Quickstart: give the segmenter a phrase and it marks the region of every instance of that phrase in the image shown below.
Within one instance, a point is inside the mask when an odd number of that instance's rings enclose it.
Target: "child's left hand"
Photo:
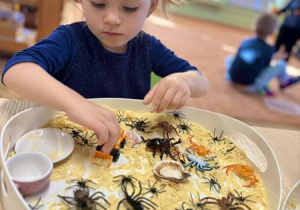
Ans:
[[[145,97],[142,103],[146,105],[151,104],[152,106],[152,110],[155,112],[159,113],[166,109],[179,109],[183,107],[187,102],[191,95],[191,92],[188,85],[186,84],[185,80],[180,77],[179,74],[174,74],[170,75],[161,79],[148,93]]]

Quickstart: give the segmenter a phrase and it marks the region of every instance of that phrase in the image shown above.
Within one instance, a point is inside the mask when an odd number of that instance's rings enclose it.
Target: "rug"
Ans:
[[[260,122],[269,122],[279,124],[300,125],[300,117],[291,112],[282,112],[280,109],[274,110],[274,104],[284,101],[288,104],[296,104],[300,105],[300,99],[299,95],[300,87],[300,83],[281,92],[278,88],[278,82],[272,81],[271,85],[276,94],[275,98],[279,100],[273,102],[273,109],[266,105],[264,97],[256,95],[250,95],[242,93],[227,83],[224,77],[224,61],[227,56],[235,53],[239,45],[245,38],[253,36],[252,32],[191,18],[171,14],[167,20],[159,14],[155,14],[156,16],[149,17],[145,30],[158,38],[179,56],[185,59],[202,71],[209,80],[210,86],[208,94],[201,98],[190,100],[188,104],[190,106],[215,112],[227,115],[242,120],[248,120]],[[289,64],[292,65],[290,69],[295,70],[300,69],[299,61],[292,57]]]

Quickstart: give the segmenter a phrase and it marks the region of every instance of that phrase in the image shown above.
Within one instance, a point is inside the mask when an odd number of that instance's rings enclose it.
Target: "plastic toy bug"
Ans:
[[[189,124],[182,122],[178,125],[177,126],[178,130],[179,128],[179,133],[183,133],[190,134],[191,129],[192,131],[191,126],[193,124]]]
[[[221,210],[251,210],[251,209],[247,204],[240,202],[234,202],[235,200],[235,196],[231,193],[229,192],[227,196],[228,197],[223,197],[220,199],[219,199],[212,197],[205,197],[200,200],[205,201],[205,204],[215,204],[219,206]]]
[[[122,112],[121,113],[119,109],[118,112],[116,114],[117,119],[119,123],[124,122],[126,122],[128,120],[125,116],[124,118],[124,111]]]
[[[222,138],[222,136],[224,131],[221,132],[220,136],[216,136],[215,131],[216,133],[216,129],[214,129],[214,135],[213,136],[210,134],[209,134],[211,138],[211,140],[215,143],[219,143],[221,141],[225,140],[225,138]]]
[[[205,200],[200,198],[199,192],[197,195],[198,195],[198,201],[196,202],[194,202],[192,194],[190,192],[190,201],[193,207],[195,207],[195,209],[204,210],[208,210],[208,208],[203,207],[207,204],[210,204]]]
[[[96,183],[89,179],[84,179],[81,177],[80,179],[76,179],[70,180],[72,182],[77,184],[71,186],[66,189],[69,189],[75,187],[79,187],[79,189],[84,188],[86,188],[95,189],[87,185],[89,183],[96,184]]]
[[[110,204],[105,198],[103,193],[98,191],[90,195],[88,187],[84,189],[78,189],[74,191],[74,197],[62,196],[58,195],[58,197],[59,197],[65,201],[68,204],[77,208],[84,209],[97,209],[97,206],[101,207],[101,208],[106,210],[106,209],[103,205],[98,202],[99,199],[103,200],[106,204],[110,205]]]
[[[185,119],[186,117],[184,114],[179,111],[178,111],[174,109],[172,109],[174,110],[166,113],[172,114],[173,118],[180,121],[181,119]]]
[[[171,143],[172,140],[176,140],[174,138],[166,139],[162,139],[158,138],[150,139],[145,140],[143,137],[141,137],[144,142],[148,142],[146,143],[146,147],[152,150],[153,154],[153,158],[155,158],[156,152],[158,149],[161,153],[160,157],[161,161],[163,159],[163,155],[166,154],[166,156],[170,156],[173,160],[176,160],[172,153],[171,154],[171,149],[173,146],[182,142],[180,138],[177,142],[173,143]]]
[[[40,201],[41,201],[41,197],[40,197],[37,202],[34,206],[31,206],[29,203],[29,206],[31,210],[36,210],[42,207],[44,204],[39,205]]]
[[[131,175],[126,176],[124,175],[117,175],[119,176],[115,176],[114,179],[117,179],[113,182],[120,182],[119,186],[121,185],[125,185],[129,184],[133,187],[135,187],[134,182],[133,184],[133,180],[139,181]]]
[[[156,209],[158,206],[154,202],[147,198],[141,196],[142,190],[141,182],[139,180],[139,190],[136,194],[135,189],[135,187],[132,187],[132,192],[130,195],[128,192],[128,185],[124,184],[121,185],[122,192],[123,192],[125,196],[118,204],[118,205],[117,209],[119,210],[122,203],[122,202],[126,201],[133,209],[138,210],[148,209],[152,209],[156,210]]]
[[[239,194],[237,190],[235,190],[235,191],[237,195],[237,197],[235,197],[236,200],[241,202],[245,202],[246,201],[256,203],[255,201],[249,199],[247,199],[253,195],[249,195],[244,197],[242,196],[242,192],[240,193]]]
[[[151,131],[146,131],[145,129],[149,127],[149,125],[147,125],[151,122],[147,121],[146,122],[147,118],[143,119],[145,120],[136,118],[136,120],[134,121],[130,119],[131,123],[132,124],[124,124],[127,126],[131,127],[131,129],[137,129],[135,130],[140,131],[146,133],[151,133]]]
[[[156,180],[153,185],[150,184],[150,180],[148,178],[148,184],[149,188],[146,188],[144,189],[149,190],[142,195],[144,195],[148,193],[152,193],[152,196],[155,195],[158,197],[158,194],[161,193],[165,192],[167,191],[163,189],[167,186],[165,184],[161,189],[157,189],[155,186],[159,179]]]
[[[218,182],[218,181],[213,175],[209,174],[211,177],[212,178],[208,178],[203,176],[203,180],[204,179],[207,181],[203,183],[211,184],[210,185],[210,190],[212,190],[212,187],[216,192],[220,193],[221,187],[219,183]]]
[[[163,132],[163,137],[169,139],[169,134],[171,134],[173,130],[176,133],[179,138],[180,138],[180,137],[176,129],[173,125],[171,125],[166,121],[162,121],[156,124],[156,125],[151,127],[151,130],[158,129],[156,128],[161,128]]]

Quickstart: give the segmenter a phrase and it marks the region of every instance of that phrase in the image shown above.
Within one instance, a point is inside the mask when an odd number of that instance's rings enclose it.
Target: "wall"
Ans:
[[[284,3],[285,0],[229,0],[194,0],[179,7],[172,7],[171,10],[177,13],[203,19],[212,21],[224,24],[249,30],[251,30],[254,22],[260,13],[269,10],[273,6],[281,7]]]

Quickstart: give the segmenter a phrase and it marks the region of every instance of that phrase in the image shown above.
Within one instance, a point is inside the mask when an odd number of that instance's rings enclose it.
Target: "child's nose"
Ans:
[[[119,12],[115,10],[108,10],[105,15],[104,20],[105,23],[109,25],[119,25],[121,22],[120,15],[119,17]]]

